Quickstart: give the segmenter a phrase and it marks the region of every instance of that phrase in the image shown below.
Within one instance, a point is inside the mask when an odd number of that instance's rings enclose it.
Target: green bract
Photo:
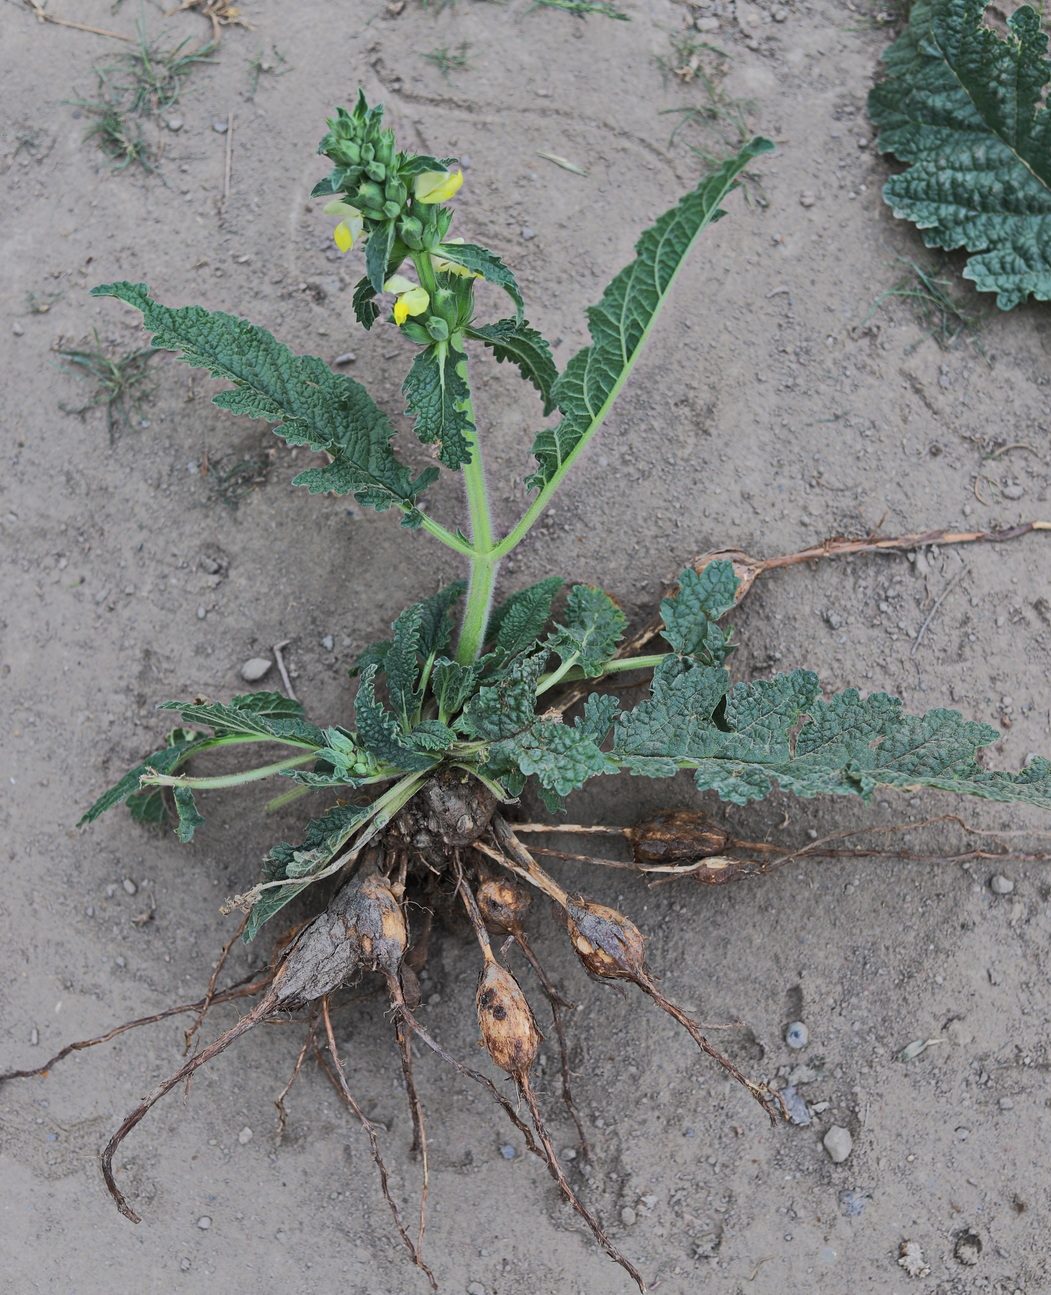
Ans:
[[[592,341],[558,374],[547,342],[523,318],[523,299],[513,275],[494,253],[447,237],[453,213],[442,201],[460,186],[452,162],[397,152],[381,114],[360,96],[352,114],[340,109],[321,145],[335,169],[316,189],[361,213],[369,273],[354,292],[354,314],[367,329],[379,318],[375,297],[386,288],[413,301],[394,318],[419,348],[402,387],[418,438],[436,445],[440,465],[463,474],[470,518],[464,531],[449,531],[426,513],[422,495],[441,470],[435,466],[414,478],[391,446],[395,431],[364,388],[310,356],[296,356],[264,330],[244,320],[197,306],[173,310],[152,301],[145,286],[119,282],[94,289],[138,307],[155,344],[234,384],[213,399],[225,409],[270,421],[285,441],[327,451],[333,462],[295,477],[311,491],[351,492],[363,506],[399,509],[407,526],[428,531],[467,560],[468,576],[409,608],[396,619],[390,637],[359,654],[353,729],[312,725],[297,703],[273,692],[237,696],[228,703],[167,703],[187,725],[97,800],[86,820],[124,801],[142,822],[159,819],[161,788],[172,788],[179,836],[187,841],[202,822],[194,792],[277,776],[291,783],[281,803],[308,789],[338,788],[340,803],[307,825],[302,843],[272,848],[260,884],[243,899],[251,905],[246,939],[308,884],[344,868],[436,774],[473,777],[506,802],[531,783],[553,812],[590,778],[609,773],[664,778],[690,770],[698,787],[739,805],[780,788],[805,796],[873,793],[877,787],[931,787],[1051,808],[1051,764],[1038,758],[1021,774],[985,772],[976,761],[976,751],[996,738],[994,730],[942,709],[911,717],[892,696],[848,691],[822,699],[815,674],[802,670],[751,683],[734,683],[725,665],[735,647],[719,622],[735,604],[739,583],[729,560],[682,572],[675,592],[660,604],[667,651],[644,657],[618,655],[627,622],[616,602],[597,587],[575,584],[561,600],[562,579],[544,580],[491,606],[499,562],[522,540],[606,415],[626,380],[687,255],[749,164],[774,146],[756,138],[659,218],[588,316]],[[537,494],[507,536],[494,535],[467,365],[468,348],[477,342],[513,364],[558,420],[534,439],[535,468],[524,484]],[[592,693],[571,723],[549,699],[563,683],[614,678],[625,670],[653,672],[648,694],[627,708],[613,692]],[[184,772],[186,762],[214,747],[260,743],[285,749],[280,758],[239,773],[212,777]],[[479,278],[504,288],[516,308],[512,318],[476,322],[474,288]]]
[[[997,305],[1006,310],[1033,296],[1040,300],[1051,300],[1051,115],[1042,102],[1051,71],[1047,58],[1048,40],[1035,10],[1023,5],[1010,17],[1005,40],[983,24],[985,0],[915,0],[907,29],[884,55],[888,76],[869,93],[869,113],[879,130],[878,147],[910,165],[887,182],[882,193],[896,216],[912,220],[920,229],[927,245],[950,250],[962,247],[972,253],[964,273],[980,290],[997,292]]]

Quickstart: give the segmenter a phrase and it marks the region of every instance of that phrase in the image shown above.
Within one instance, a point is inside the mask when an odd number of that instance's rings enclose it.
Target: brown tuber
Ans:
[[[518,936],[522,934],[530,905],[530,897],[524,888],[509,879],[489,876],[478,885],[475,895],[481,915],[488,930],[497,933],[506,933]]]
[[[627,834],[632,843],[635,862],[640,863],[672,864],[682,861],[694,861],[708,856],[719,855],[726,847],[729,837],[723,829],[704,813],[682,809],[657,812],[641,820],[628,830]]]
[[[496,1066],[515,1078],[524,1080],[536,1056],[542,1038],[529,1004],[513,975],[493,960],[485,965],[480,977],[476,998],[478,1018],[485,1046]]]
[[[578,957],[588,971],[605,979],[629,979],[637,983],[648,982],[649,977],[645,962],[644,938],[635,924],[614,909],[579,897],[567,899],[565,906],[570,937]]]

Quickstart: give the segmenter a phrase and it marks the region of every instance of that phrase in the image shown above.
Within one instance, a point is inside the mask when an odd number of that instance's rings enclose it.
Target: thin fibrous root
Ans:
[[[408,1027],[403,1017],[396,1013],[394,1022],[413,1127],[412,1150],[420,1154],[422,1179],[416,1247],[418,1253],[422,1247],[426,1221],[426,1209],[429,1186],[429,1167],[426,1128],[423,1110],[416,1086],[413,1068],[412,1045]]]
[[[391,1211],[395,1226],[415,1265],[424,1272],[434,1290],[438,1289],[434,1274],[423,1260],[403,1223],[397,1205],[390,1192],[386,1167],[379,1150],[375,1127],[360,1108],[351,1094],[336,1044],[326,995],[320,1001],[329,1053],[332,1060],[331,1067],[318,1056],[341,1098],[358,1119],[369,1141],[371,1154],[379,1174],[381,1191]]]
[[[142,1220],[128,1204],[125,1197],[116,1184],[112,1168],[113,1156],[123,1140],[161,1098],[185,1079],[189,1080],[200,1067],[220,1054],[232,1043],[265,1018],[277,1004],[277,995],[271,990],[249,1013],[206,1048],[196,1054],[171,1076],[153,1089],[146,1099],[129,1114],[105,1148],[101,1159],[103,1176],[109,1191],[122,1215],[137,1224]]]
[[[514,1075],[528,1107],[535,1129],[544,1149],[547,1166],[563,1197],[584,1220],[608,1256],[623,1268],[637,1284],[641,1293],[646,1291],[646,1284],[638,1270],[617,1248],[606,1235],[598,1219],[587,1208],[572,1189],[559,1162],[547,1131],[527,1074]]]
[[[185,1033],[185,1053],[189,1052],[192,1040],[199,1029],[213,1001],[218,978],[236,941],[240,938],[249,920],[249,915],[245,914],[237,928],[223,947],[214,967],[205,993],[202,1006],[194,1022]]]
[[[285,1100],[299,1076],[303,1063],[308,1052],[315,1041],[316,1033],[320,1023],[319,1019],[315,1013],[310,1022],[309,1028],[293,1068],[290,1078],[274,1103],[278,1113],[278,1141],[282,1142],[286,1130],[288,1117],[285,1105]]]
[[[562,1087],[562,1100],[575,1124],[582,1156],[587,1163],[591,1161],[591,1148],[583,1122],[574,1102],[571,1087],[571,1075],[568,1056],[568,1045],[562,1017],[562,1008],[573,1006],[563,998],[549,977],[523,933],[515,934],[515,939],[540,982],[549,1003],[559,1044]]]
[[[192,1003],[174,1006],[154,1014],[123,1023],[100,1036],[67,1044],[46,1062],[36,1068],[15,1070],[0,1074],[0,1083],[12,1079],[45,1077],[56,1064],[72,1053],[105,1043],[125,1032],[166,1019],[171,1016],[193,1011],[200,1011],[208,1001],[212,1004],[224,1003],[242,997],[254,996],[270,984],[272,977],[268,974],[264,979],[250,983],[248,977],[220,992]]]

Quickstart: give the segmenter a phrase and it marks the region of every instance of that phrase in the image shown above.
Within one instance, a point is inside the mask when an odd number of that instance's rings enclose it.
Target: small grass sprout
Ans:
[[[98,331],[94,330],[94,348],[62,349],[58,354],[70,366],[64,370],[94,385],[88,400],[79,407],[60,404],[62,411],[82,416],[100,406],[104,408],[111,445],[122,432],[131,426],[133,417],[143,422],[142,402],[149,392],[143,385],[147,380],[149,360],[159,352],[151,346],[127,352],[115,357],[109,354],[100,342]]]
[[[596,15],[619,21],[630,21],[629,15],[608,0],[534,0],[533,4],[525,12],[525,16],[542,7],[560,9],[581,18]]]
[[[908,302],[925,331],[921,338],[905,349],[909,355],[930,337],[944,350],[952,349],[963,339],[970,341],[985,359],[985,352],[979,337],[985,317],[984,313],[974,311],[954,295],[951,281],[907,258],[898,259],[908,270],[895,284],[878,295],[862,322],[862,327],[888,300],[899,298]]]
[[[453,50],[448,47],[439,47],[428,53],[422,53],[422,57],[436,67],[444,79],[449,79],[449,73],[470,70],[473,66],[468,57],[469,44],[465,39]]]
[[[272,43],[270,56],[265,55],[264,46],[260,45],[256,58],[249,63],[249,87],[247,95],[249,102],[253,102],[262,76],[281,77],[294,70],[287,62],[285,56]]]

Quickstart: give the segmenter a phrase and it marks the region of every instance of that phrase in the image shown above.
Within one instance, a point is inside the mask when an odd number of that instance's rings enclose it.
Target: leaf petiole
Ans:
[[[316,749],[312,747],[309,753],[250,770],[232,774],[198,778],[157,774],[144,774],[140,780],[140,786],[164,786],[206,790],[232,787],[264,779],[311,762],[317,759]]]

